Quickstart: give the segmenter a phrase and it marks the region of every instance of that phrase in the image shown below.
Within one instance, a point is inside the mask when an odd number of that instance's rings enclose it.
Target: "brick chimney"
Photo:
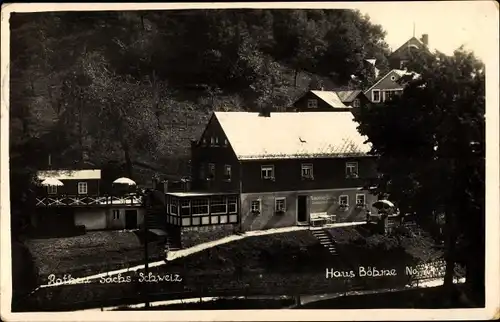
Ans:
[[[424,45],[427,46],[429,45],[429,35],[427,34],[422,34],[421,40]]]
[[[265,106],[263,107],[262,107],[260,111],[259,116],[264,117],[270,117],[271,115],[271,108],[269,106]]]

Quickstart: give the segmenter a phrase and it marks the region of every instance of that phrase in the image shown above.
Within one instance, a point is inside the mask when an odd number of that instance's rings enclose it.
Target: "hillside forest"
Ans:
[[[25,175],[31,171],[49,167],[58,168],[77,168],[85,164],[103,169],[113,169],[139,182],[149,181],[153,173],[173,178],[189,175],[189,157],[190,141],[199,137],[212,110],[237,111],[254,111],[264,106],[277,110],[285,108],[309,89],[360,88],[373,81],[373,75],[366,69],[365,59],[376,59],[382,72],[386,67],[387,45],[384,41],[385,32],[358,11],[348,10],[172,10],[165,11],[14,13],[11,18],[10,154],[12,175]]]
[[[284,110],[309,89],[363,89],[374,82],[374,76],[366,64],[366,59],[376,59],[381,76],[388,70],[387,57],[390,53],[383,29],[357,10],[198,10],[95,12],[17,13],[11,15],[10,114],[10,183],[13,238],[22,230],[22,218],[32,212],[26,189],[35,170],[48,168],[99,168],[119,176],[126,175],[141,184],[147,183],[154,174],[169,178],[188,176],[190,143],[200,135],[212,111],[257,111],[265,106],[275,111]],[[460,49],[451,56],[440,54],[417,60],[411,68],[422,76],[406,88],[402,96],[383,104],[384,108],[367,109],[357,117],[360,132],[368,137],[373,147],[371,152],[378,156],[378,193],[389,193],[404,211],[414,213],[434,224],[439,215],[444,215],[445,256],[447,267],[445,285],[453,285],[453,263],[460,262],[467,267],[467,283],[472,285],[479,302],[484,301],[485,197],[485,84],[484,64],[472,54]]]

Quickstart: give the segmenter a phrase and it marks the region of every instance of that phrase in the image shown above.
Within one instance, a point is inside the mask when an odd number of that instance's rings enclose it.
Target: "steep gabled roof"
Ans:
[[[337,94],[343,103],[349,103],[353,102],[356,97],[363,91],[359,90],[350,90],[348,91],[336,91]]]
[[[312,93],[321,99],[326,103],[332,107],[335,108],[349,108],[345,105],[344,105],[342,101],[336,92],[332,91],[311,90],[311,94]]]
[[[408,40],[402,45],[392,52],[389,57],[390,57],[401,52],[402,50],[406,50],[407,48],[412,47],[410,44],[412,41],[416,41],[419,45],[421,47],[417,49],[421,49],[427,52],[427,53],[431,53],[430,49],[419,39],[414,36]]]
[[[37,171],[37,179],[42,180],[49,178],[53,178],[61,180],[82,180],[97,179],[101,179],[101,170],[92,170],[53,170]]]
[[[271,113],[270,117],[259,116],[259,113],[243,112],[213,112],[216,118],[220,124],[235,154],[239,160],[255,160],[278,159],[305,158],[336,157],[363,156],[367,154],[371,147],[366,141],[366,137],[361,135],[357,130],[358,123],[354,121],[352,113],[348,111],[344,112],[283,112]]]
[[[399,76],[401,77],[409,72],[405,71],[406,70],[393,69],[383,76],[373,85],[368,89],[363,92],[366,93],[368,92],[375,87],[386,78],[393,73],[395,73]]]

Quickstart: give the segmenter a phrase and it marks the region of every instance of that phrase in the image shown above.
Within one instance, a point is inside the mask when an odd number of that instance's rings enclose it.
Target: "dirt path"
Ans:
[[[300,296],[300,305],[303,305],[315,302],[336,298],[342,296],[366,295],[368,294],[383,293],[399,291],[411,289],[415,289],[441,286],[443,283],[443,278],[438,279],[434,279],[421,283],[417,286],[405,285],[407,286],[395,289],[384,289],[361,291],[356,291],[322,294]],[[288,296],[273,296],[267,295],[263,296],[218,297],[204,297],[177,299],[151,302],[150,307],[172,305],[186,303],[195,303],[204,302],[227,298],[250,299],[264,299],[277,300],[285,298],[291,298]],[[81,310],[84,311],[112,311],[120,308],[120,306],[102,308]],[[139,304],[128,305],[127,308],[145,308],[145,303],[137,303]],[[465,282],[465,278],[462,278],[453,282],[459,284],[460,284]],[[297,307],[294,305],[289,307],[290,309]]]

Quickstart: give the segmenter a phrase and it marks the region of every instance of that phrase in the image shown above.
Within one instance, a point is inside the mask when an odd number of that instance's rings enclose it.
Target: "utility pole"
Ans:
[[[149,268],[148,261],[149,263],[148,246],[148,220],[152,208],[151,191],[146,190],[143,196],[144,200],[145,210],[145,216],[143,221],[144,237],[144,250],[145,272],[145,276],[149,276]],[[144,292],[145,308],[149,309],[150,305],[148,297],[148,282],[144,282],[143,288],[142,288]]]

